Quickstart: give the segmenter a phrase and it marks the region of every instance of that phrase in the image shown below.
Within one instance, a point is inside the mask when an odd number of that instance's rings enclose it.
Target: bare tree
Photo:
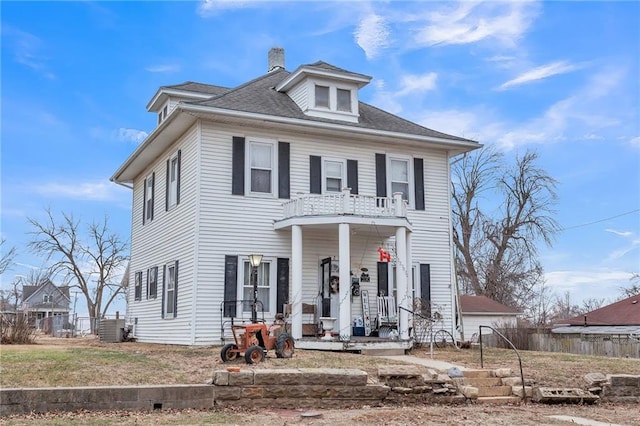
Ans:
[[[0,274],[2,274],[8,269],[16,255],[16,248],[12,247],[7,251],[5,253],[6,246],[5,248],[6,239],[3,238],[0,242],[0,249],[3,251],[0,255]]]
[[[535,287],[543,282],[543,271],[537,256],[537,244],[541,241],[550,245],[559,227],[553,216],[553,207],[556,201],[556,181],[536,164],[538,157],[534,151],[517,157],[513,166],[505,166],[503,156],[492,149],[485,149],[464,157],[452,165],[453,179],[452,191],[454,244],[457,252],[456,263],[460,284],[466,293],[483,295],[509,306],[524,307],[533,299]]]
[[[621,299],[631,297],[636,295],[640,295],[640,273],[633,273],[630,279],[630,284],[625,287],[620,287],[620,291]]]
[[[31,218],[28,219],[35,229],[31,233],[35,238],[28,244],[31,249],[54,262],[51,269],[54,274],[61,273],[66,284],[72,287],[78,288],[85,298],[89,315],[94,318],[98,318],[104,315],[118,294],[123,290],[118,279],[118,274],[128,259],[125,253],[127,249],[127,244],[121,240],[119,236],[109,231],[107,217],[101,222],[95,222],[87,227],[87,236],[83,239],[79,234],[80,221],[74,220],[73,216],[62,212],[62,217],[59,222],[54,218],[50,210],[46,210],[47,219],[41,222]]]

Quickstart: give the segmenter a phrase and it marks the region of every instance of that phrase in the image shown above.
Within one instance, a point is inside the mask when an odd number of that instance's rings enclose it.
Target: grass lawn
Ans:
[[[281,410],[276,407],[265,410],[241,408],[218,410],[163,410],[159,412],[82,412],[20,416],[0,419],[0,425],[138,425],[251,424],[281,425],[302,423],[319,425],[362,424],[398,425],[413,424],[456,425],[557,425],[568,424],[548,417],[557,414],[580,416],[607,423],[640,424],[640,408],[631,404],[598,404],[594,406],[549,406],[530,403],[516,406],[446,405],[394,407],[354,407],[348,410],[321,409],[322,417],[314,419],[302,419],[301,415],[305,410]],[[219,347],[187,347],[133,343],[105,344],[90,337],[73,339],[38,338],[36,345],[3,345],[0,349],[0,387],[16,387],[81,386],[156,384],[199,384],[209,382],[214,370],[223,368],[219,355]],[[525,376],[542,386],[585,387],[583,375],[590,372],[640,374],[640,360],[521,351]],[[388,359],[352,354],[297,350],[292,359],[277,359],[273,353],[261,364],[249,367],[239,360],[236,364],[250,368],[284,368],[307,367],[358,368],[375,375],[379,366],[400,363]],[[480,368],[480,355],[478,350],[457,350],[451,349],[436,349],[434,359],[472,368]],[[517,374],[517,358],[511,350],[487,349],[484,354],[484,368],[510,367]],[[429,347],[412,350],[411,355],[430,358]]]

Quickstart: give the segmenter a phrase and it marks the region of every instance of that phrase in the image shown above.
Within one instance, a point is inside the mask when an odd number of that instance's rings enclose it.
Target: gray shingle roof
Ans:
[[[214,95],[215,96],[222,94],[230,90],[229,88],[220,86],[188,81],[186,82],[174,85],[162,86],[162,88],[173,89],[195,92]]]
[[[363,102],[359,102],[359,119],[358,123],[308,116],[303,113],[298,106],[287,94],[279,92],[273,88],[290,74],[287,70],[280,69],[257,78],[237,87],[215,95],[210,99],[202,101],[191,102],[191,104],[251,113],[271,115],[280,117],[319,122],[331,123],[368,129],[401,133],[427,137],[442,138],[467,142],[476,142],[471,140],[439,132],[422,126],[377,108]],[[308,66],[354,74],[320,61],[306,66]],[[189,83],[192,87],[199,83]]]

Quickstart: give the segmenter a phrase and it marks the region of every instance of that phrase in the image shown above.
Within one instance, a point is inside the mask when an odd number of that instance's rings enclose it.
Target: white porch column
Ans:
[[[398,306],[410,309],[410,296],[408,290],[408,279],[410,268],[407,257],[407,231],[405,227],[398,227],[396,231],[396,253],[397,259],[396,270]],[[407,311],[399,309],[399,336],[401,340],[409,340],[409,327],[408,320],[409,316]]]
[[[349,341],[351,337],[351,301],[350,297],[351,291],[350,264],[350,228],[349,224],[341,223],[339,226],[339,265],[340,263],[339,274],[340,281],[339,290],[339,328],[340,340]]]
[[[295,339],[302,339],[302,266],[303,262],[302,239],[302,230],[300,225],[293,225],[291,238],[292,246],[292,272],[291,295],[291,325],[292,337]]]

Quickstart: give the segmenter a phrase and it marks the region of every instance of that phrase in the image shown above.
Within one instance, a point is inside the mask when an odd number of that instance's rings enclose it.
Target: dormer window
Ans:
[[[315,85],[315,106],[319,108],[330,108],[329,95],[329,87],[327,86]]]
[[[351,92],[352,91],[338,88],[337,91],[337,111],[352,112],[351,105]]]

